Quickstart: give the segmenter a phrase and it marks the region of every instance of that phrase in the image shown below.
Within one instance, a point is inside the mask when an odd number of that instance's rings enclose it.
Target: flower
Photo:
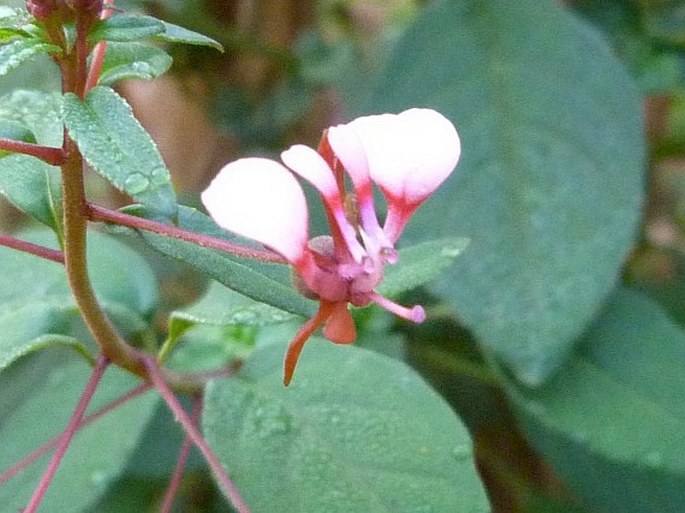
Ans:
[[[285,357],[284,384],[290,384],[301,350],[308,339],[322,324],[324,337],[337,344],[350,344],[356,339],[356,329],[347,305],[364,306],[373,302],[398,316],[417,323],[426,319],[422,306],[404,307],[378,294],[375,289],[382,280],[385,264],[395,264],[398,258],[394,245],[412,215],[421,204],[450,175],[457,163],[461,149],[459,137],[452,123],[438,112],[428,109],[411,109],[398,114],[385,114],[361,117],[347,124],[331,127],[324,133],[318,151],[303,145],[294,145],[280,155],[284,164],[265,158],[243,158],[225,165],[202,195],[202,202],[218,225],[237,234],[261,243],[280,254],[293,266],[296,286],[305,296],[320,301],[317,313],[302,326],[291,342]],[[330,235],[309,239],[308,211],[303,191],[293,173],[310,183],[321,194],[331,230]],[[375,211],[372,182],[380,188],[387,202],[387,215],[382,228]],[[346,194],[345,171],[352,186],[353,194]]]

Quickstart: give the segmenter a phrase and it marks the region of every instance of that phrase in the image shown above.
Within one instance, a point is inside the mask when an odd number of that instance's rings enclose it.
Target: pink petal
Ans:
[[[294,264],[301,261],[308,239],[308,213],[304,193],[294,176],[283,166],[277,162],[263,158],[245,158],[230,163],[223,167],[200,197],[208,212],[218,225],[239,235],[259,242],[283,255],[287,260]]]
[[[336,221],[346,245],[352,256],[357,263],[361,263],[367,257],[366,252],[356,238],[356,231],[346,218],[343,202],[333,172],[323,158],[314,150],[304,145],[295,145],[282,153],[281,157],[284,163],[297,174],[312,184],[321,194],[325,203]]]
[[[347,125],[356,131],[364,147],[371,177],[387,195],[409,203],[419,203],[432,193],[450,174],[456,165],[461,151],[460,141],[454,125],[440,113],[430,109],[420,109],[414,108],[396,115],[384,114],[358,118]]]

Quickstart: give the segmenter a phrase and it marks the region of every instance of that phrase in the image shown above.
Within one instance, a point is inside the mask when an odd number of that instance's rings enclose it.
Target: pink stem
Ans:
[[[151,387],[149,383],[143,383],[84,418],[77,426],[78,431],[94,422],[106,414],[150,389]],[[59,444],[62,435],[58,435],[50,440],[16,463],[12,467],[0,474],[0,484],[4,483],[16,475]]]
[[[182,479],[190,449],[192,446],[192,441],[189,436],[185,436],[179,455],[176,467],[166,491],[164,500],[159,513],[170,513]],[[202,409],[202,398],[195,396],[193,407],[191,414],[191,422],[197,427],[199,420]]]
[[[4,246],[37,256],[57,263],[64,264],[64,257],[62,251],[55,250],[38,245],[9,236],[5,235],[0,235],[0,246]]]
[[[234,508],[239,513],[249,513],[249,509],[214,452],[209,446],[164,380],[153,356],[143,356],[143,362],[148,372],[149,378],[169,407],[177,420],[183,427],[187,435],[201,452],[220,484],[226,493]]]
[[[111,210],[101,206],[88,203],[88,216],[93,221],[104,221],[136,229],[147,231],[197,244],[201,246],[229,253],[237,256],[259,260],[264,262],[281,263],[286,264],[287,260],[272,251],[254,249],[220,239],[196,233],[173,226],[143,218],[138,217]]]
[[[90,90],[96,86],[101,74],[107,46],[107,41],[100,41],[95,48],[92,55],[92,61],[84,89],[84,94],[87,94]],[[112,0],[103,10],[100,17],[102,20],[109,18],[114,12],[114,0]]]
[[[110,361],[104,355],[100,355],[73,414],[65,430],[60,437],[54,453],[30,500],[23,513],[35,513],[39,506],[65,454],[67,449],[81,422],[85,411]]]
[[[65,154],[62,148],[49,147],[27,142],[4,138],[0,138],[0,150],[3,150],[35,157],[53,166],[60,166],[65,160]]]

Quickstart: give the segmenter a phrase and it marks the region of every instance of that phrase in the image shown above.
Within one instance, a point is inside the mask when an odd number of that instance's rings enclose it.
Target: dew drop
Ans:
[[[95,471],[91,473],[90,478],[91,483],[98,489],[103,489],[107,484],[108,480],[108,476],[107,472],[101,471]]]
[[[150,174],[150,179],[151,183],[155,186],[166,185],[169,181],[169,173],[167,169],[163,167],[157,167],[152,170]]]
[[[643,460],[649,467],[656,468],[663,466],[663,457],[661,452],[657,450],[647,453]]]
[[[255,411],[255,416],[254,420],[255,426],[258,436],[265,439],[281,435],[285,435],[291,432],[292,428],[292,420],[289,414],[278,406],[270,405],[259,406]]]
[[[469,239],[465,238],[461,238],[453,243],[445,246],[441,250],[441,256],[449,258],[453,258],[457,256],[467,247],[469,243]]]
[[[587,434],[583,432],[577,431],[571,433],[571,437],[576,444],[584,445],[588,443],[590,438],[588,434]]]
[[[135,173],[128,176],[125,180],[124,184],[124,188],[126,192],[132,195],[138,194],[146,190],[150,185],[150,181],[143,175],[139,173]]]
[[[453,448],[452,453],[453,457],[459,461],[464,460],[471,458],[472,453],[471,448],[469,444],[459,444]]]

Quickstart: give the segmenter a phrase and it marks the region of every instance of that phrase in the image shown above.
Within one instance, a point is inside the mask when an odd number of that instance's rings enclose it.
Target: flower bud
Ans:
[[[78,13],[95,14],[99,15],[103,8],[103,0],[66,0],[66,4],[72,9]]]
[[[62,2],[59,0],[27,0],[26,3],[27,10],[38,20],[43,21],[51,15],[61,6]]]

